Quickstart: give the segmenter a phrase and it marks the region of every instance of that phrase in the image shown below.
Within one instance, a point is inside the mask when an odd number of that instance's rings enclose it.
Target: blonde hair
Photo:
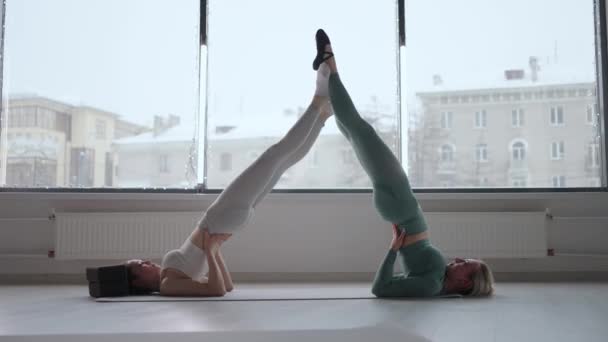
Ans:
[[[474,296],[478,297],[485,296],[491,296],[494,291],[494,278],[492,272],[486,263],[480,260],[480,269],[472,277],[473,285],[469,292],[468,292],[467,296]]]

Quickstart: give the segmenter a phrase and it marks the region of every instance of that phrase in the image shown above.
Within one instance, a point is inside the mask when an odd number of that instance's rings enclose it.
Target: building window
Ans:
[[[355,163],[355,159],[354,152],[351,147],[346,149],[342,149],[341,151],[341,155],[342,163],[348,165],[356,164]]]
[[[441,148],[440,154],[440,158],[441,162],[452,162],[453,160],[454,148],[450,145],[444,144]]]
[[[114,163],[113,156],[111,152],[106,152],[105,157],[105,183],[104,183],[106,187],[110,187],[113,186],[114,167]]]
[[[476,161],[479,162],[486,162],[487,160],[487,145],[485,144],[478,144],[476,147]]]
[[[597,108],[597,104],[588,104],[586,108],[586,123],[591,125],[595,125],[597,120],[597,112],[598,114]]]
[[[95,130],[95,135],[96,139],[105,140],[106,138],[106,121],[101,119],[96,119]]]
[[[56,186],[57,172],[57,161],[39,157],[26,157],[24,158],[8,158],[7,162],[6,177],[6,184],[11,186],[20,187],[43,187]]]
[[[319,165],[319,155],[318,151],[315,150],[310,152],[308,158],[308,167],[313,168],[317,168]]]
[[[95,164],[95,150],[87,148],[71,148],[70,171],[70,185],[77,187],[90,187],[94,186]]]
[[[550,110],[551,118],[550,116],[551,124],[551,125],[555,126],[559,126],[564,125],[564,111],[562,106],[557,106],[555,107],[551,107],[551,112]]]
[[[564,158],[565,152],[565,145],[563,141],[558,141],[560,142],[552,142],[551,147],[551,159],[554,160],[560,160]]]
[[[553,176],[552,179],[553,187],[566,187],[566,177],[561,175],[559,176]]]
[[[588,157],[590,167],[594,167],[595,168],[599,167],[600,163],[599,144],[597,143],[592,143],[588,145],[588,151],[589,155]]]
[[[164,154],[163,154],[159,156],[159,172],[162,173],[167,173],[171,172],[169,170],[168,155]]]
[[[222,153],[220,156],[220,171],[228,171],[232,170],[232,154],[228,153]]]
[[[441,128],[444,129],[450,129],[452,128],[453,118],[453,113],[451,112],[442,112],[441,115]]]
[[[513,109],[512,112],[512,126],[515,127],[522,127],[524,124],[524,110],[520,108],[521,109]]]
[[[512,159],[515,161],[520,161],[525,159],[526,157],[526,148],[524,143],[520,141],[519,141],[512,144]]]
[[[480,110],[475,113],[475,128],[485,128],[487,125],[487,114],[486,110]]]
[[[524,177],[513,177],[511,180],[511,185],[514,187],[526,187],[527,185],[527,179]]]

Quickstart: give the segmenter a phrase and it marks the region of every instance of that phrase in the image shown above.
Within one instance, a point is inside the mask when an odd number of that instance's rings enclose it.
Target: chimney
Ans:
[[[443,85],[443,81],[441,76],[438,74],[434,74],[433,77],[433,86],[439,86]]]
[[[167,128],[171,128],[178,125],[180,122],[180,117],[176,115],[170,114],[169,115],[167,126]]]
[[[531,56],[529,59],[529,65],[531,73],[531,78],[532,82],[537,82],[538,80],[538,72],[540,69],[538,62],[538,58],[534,56]]]
[[[153,135],[155,138],[167,130],[179,124],[180,122],[180,117],[172,114],[169,114],[167,118],[164,118],[156,114],[154,117]]]
[[[154,117],[153,132],[153,136],[155,137],[161,134],[164,130],[164,120],[161,116],[155,115]]]
[[[524,77],[525,73],[523,69],[510,69],[504,71],[505,79],[508,80],[522,80]]]
[[[235,128],[236,128],[236,126],[228,125],[219,125],[215,127],[215,133],[218,134],[224,134],[229,132]]]

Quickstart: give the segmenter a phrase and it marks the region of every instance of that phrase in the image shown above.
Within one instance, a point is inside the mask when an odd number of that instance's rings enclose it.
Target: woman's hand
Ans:
[[[219,247],[219,245],[216,238],[213,237],[217,234],[210,234],[207,229],[203,229],[203,248],[205,251],[212,252],[216,252]]]
[[[204,236],[204,241],[207,241],[207,247],[210,251],[217,252],[222,244],[223,243],[228,240],[231,236],[231,234],[221,233],[211,233],[211,234],[207,232]]]
[[[227,233],[209,233],[206,228],[203,232],[203,249],[217,251],[221,244],[228,240],[232,235]]]
[[[390,248],[394,251],[398,251],[401,248],[405,241],[406,235],[405,231],[403,231],[399,230],[396,226],[393,226],[393,236]]]
[[[216,234],[212,234],[213,237],[217,239],[220,244],[221,244],[228,240],[232,235],[233,234],[225,233],[220,233]]]
[[[215,234],[210,234],[210,238],[213,244],[217,244],[219,248],[219,246],[220,246],[231,237],[232,234],[222,233],[217,233]]]

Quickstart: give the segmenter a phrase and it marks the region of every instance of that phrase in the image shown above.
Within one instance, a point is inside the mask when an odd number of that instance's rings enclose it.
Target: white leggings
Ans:
[[[198,224],[199,229],[208,229],[210,233],[232,233],[247,225],[252,216],[255,206],[270,192],[281,176],[286,170],[304,157],[308,152],[316,140],[324,123],[319,114],[319,109],[311,105],[280,141],[271,146],[227,186],[208,209]]]

